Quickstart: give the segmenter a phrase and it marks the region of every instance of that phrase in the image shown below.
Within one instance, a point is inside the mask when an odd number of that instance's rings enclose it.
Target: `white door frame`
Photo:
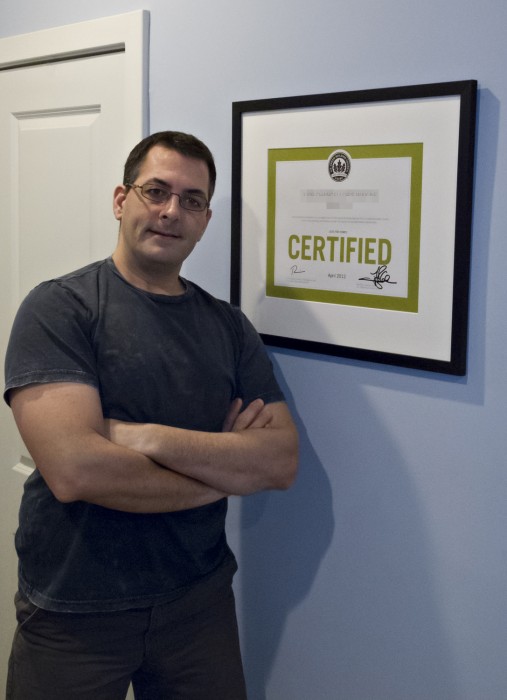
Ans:
[[[146,135],[148,127],[148,57],[149,35],[149,11],[138,10],[132,12],[0,39],[0,70],[12,69],[35,64],[122,51],[125,55],[127,80],[124,85],[124,112],[126,120],[126,134],[133,133],[132,144],[138,139],[139,133]]]

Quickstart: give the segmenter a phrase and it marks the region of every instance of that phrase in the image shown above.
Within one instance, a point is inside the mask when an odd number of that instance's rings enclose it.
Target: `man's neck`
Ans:
[[[135,287],[154,294],[159,294],[171,296],[177,296],[185,293],[185,287],[179,276],[179,270],[168,271],[166,266],[160,266],[160,271],[154,266],[149,269],[144,269],[136,265],[128,264],[116,250],[112,257],[113,261],[117,269],[125,280]]]

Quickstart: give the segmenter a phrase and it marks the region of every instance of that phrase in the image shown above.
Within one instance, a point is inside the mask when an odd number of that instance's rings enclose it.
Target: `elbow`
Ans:
[[[244,476],[224,490],[230,495],[235,496],[246,496],[265,491],[276,490],[283,491],[289,489],[296,480],[298,467],[298,454],[296,449],[292,454],[285,454],[283,458],[275,462],[270,462],[269,466],[264,469],[253,478],[250,474],[246,479]]]
[[[272,487],[278,490],[287,490],[295,483],[298,471],[299,453],[297,439],[293,446],[286,452],[282,463],[276,473],[276,482]]]
[[[54,496],[60,503],[66,504],[74,502],[79,500],[83,500],[80,496],[78,491],[71,483],[59,482],[58,484],[48,485]]]
[[[286,490],[290,488],[295,482],[297,477],[298,467],[298,459],[297,454],[286,465],[283,471],[280,476],[280,481],[278,487],[279,490]]]
[[[74,502],[82,499],[79,494],[79,492],[75,485],[71,482],[66,480],[59,480],[56,482],[50,482],[46,481],[47,484],[54,497],[61,503],[66,504]]]
[[[39,469],[48,487],[56,499],[60,502],[65,504],[74,502],[80,500],[84,500],[83,496],[85,487],[81,479],[78,478],[79,470],[70,468],[68,464],[65,470],[57,468],[55,470],[46,468]]]

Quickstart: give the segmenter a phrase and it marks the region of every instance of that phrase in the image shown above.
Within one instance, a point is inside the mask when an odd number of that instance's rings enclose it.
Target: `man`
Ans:
[[[19,558],[18,626],[11,655],[7,700],[123,700],[131,680],[137,699],[240,700],[246,698],[231,583],[237,565],[225,539],[224,526],[228,495],[244,495],[267,489],[286,489],[296,476],[297,433],[257,334],[242,313],[180,277],[181,266],[205,231],[212,214],[209,205],[215,182],[215,168],[210,150],[195,137],[177,132],[161,132],[145,139],[133,149],[125,165],[124,182],[114,191],[113,212],[120,224],[119,241],[111,258],[38,286],[22,304],[14,324],[6,360],[6,398],[37,468],[26,484],[16,541]]]

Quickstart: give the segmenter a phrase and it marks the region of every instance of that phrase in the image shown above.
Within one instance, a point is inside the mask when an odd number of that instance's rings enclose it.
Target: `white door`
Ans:
[[[146,94],[145,71],[147,15],[143,11],[86,23],[0,40],[0,289],[0,359],[3,367],[5,350],[14,314],[22,299],[38,282],[108,256],[113,250],[117,235],[117,223],[112,214],[112,193],[115,185],[121,183],[123,163],[129,150],[146,132]],[[16,587],[16,560],[13,537],[24,479],[31,469],[31,461],[18,435],[9,410],[2,401],[0,405],[0,449],[2,472],[0,496],[0,688],[5,686],[5,673],[14,623],[12,600]]]

